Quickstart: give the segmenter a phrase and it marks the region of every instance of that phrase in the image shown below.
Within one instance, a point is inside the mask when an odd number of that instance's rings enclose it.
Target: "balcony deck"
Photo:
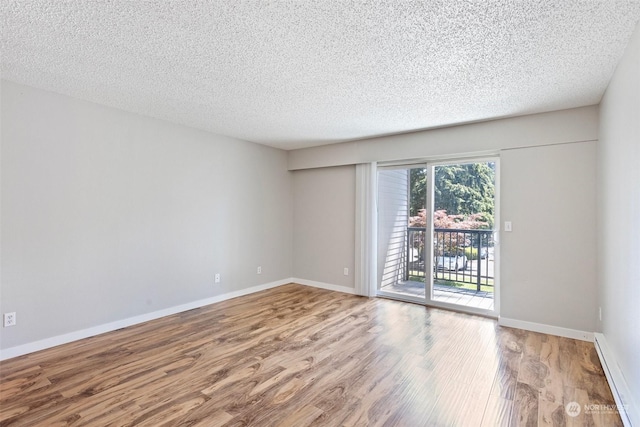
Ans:
[[[494,309],[494,296],[493,292],[471,290],[462,288],[457,288],[452,286],[439,284],[434,284],[433,297],[435,301],[490,310]],[[386,286],[381,289],[384,291],[391,292],[403,295],[425,298],[425,287],[423,282],[413,281],[403,281],[395,284]]]

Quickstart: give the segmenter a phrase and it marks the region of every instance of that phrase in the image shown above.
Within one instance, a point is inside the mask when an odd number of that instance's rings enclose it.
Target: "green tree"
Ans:
[[[471,163],[435,166],[434,176],[435,211],[445,211],[449,215],[461,215],[466,216],[480,214],[480,220],[487,223],[487,228],[492,228],[494,223],[495,171],[495,163],[491,162]],[[426,197],[426,169],[410,169],[410,216],[417,216],[420,210],[424,208]]]
[[[410,216],[414,217],[418,215],[421,209],[425,209],[426,197],[426,169],[422,168],[410,169]]]

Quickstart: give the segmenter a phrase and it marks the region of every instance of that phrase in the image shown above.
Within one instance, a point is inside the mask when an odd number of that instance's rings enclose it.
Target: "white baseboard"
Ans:
[[[313,287],[329,290],[351,294],[356,294],[355,289],[350,287],[343,286],[314,281],[304,279],[296,278],[289,278],[290,282]]]
[[[498,322],[499,325],[509,327],[521,329],[569,338],[592,342],[594,339],[594,333],[554,326],[550,325],[524,321],[510,318],[499,317]]]
[[[176,306],[116,321],[69,333],[48,338],[13,347],[0,351],[0,360],[4,360],[31,353],[75,341],[141,323],[201,307],[234,298],[269,289],[286,284],[290,283],[294,280],[288,278],[231,292],[205,299],[199,300]]]
[[[616,403],[618,411],[625,427],[640,426],[640,410],[633,401],[630,391],[617,362],[607,343],[605,336],[600,333],[595,333],[595,347]]]

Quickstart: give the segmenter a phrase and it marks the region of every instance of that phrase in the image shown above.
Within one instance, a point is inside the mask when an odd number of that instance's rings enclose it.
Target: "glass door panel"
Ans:
[[[426,230],[426,182],[427,170],[425,166],[379,169],[378,174],[378,263],[379,293],[388,296],[425,302],[425,263],[426,257],[425,245],[428,241]]]
[[[495,279],[495,251],[493,239],[495,216],[495,191],[496,161],[478,161],[474,162],[439,164],[433,166],[433,247],[434,265],[432,283],[431,302],[449,304],[490,311],[494,311]]]

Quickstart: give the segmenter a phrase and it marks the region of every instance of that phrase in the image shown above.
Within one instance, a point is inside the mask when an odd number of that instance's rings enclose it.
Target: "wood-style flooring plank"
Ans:
[[[618,415],[598,412],[569,417],[563,409],[568,402],[605,405],[614,403],[592,344],[499,326],[495,320],[384,299],[372,299],[291,284],[181,313],[32,354],[0,362],[0,426],[412,426],[447,425],[475,426],[538,425],[621,425]]]

